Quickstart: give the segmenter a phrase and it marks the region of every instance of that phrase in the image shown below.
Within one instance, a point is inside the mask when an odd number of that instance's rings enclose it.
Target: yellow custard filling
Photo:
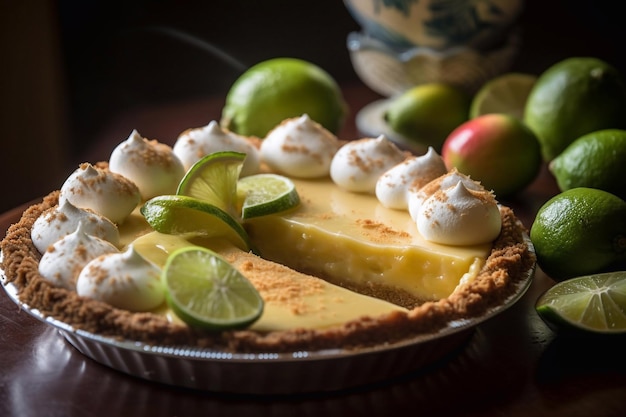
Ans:
[[[420,301],[434,300],[448,297],[460,283],[470,279],[477,274],[491,250],[491,244],[468,246],[449,246],[430,243],[421,236],[407,211],[384,208],[373,195],[347,192],[336,186],[328,179],[316,180],[293,180],[303,203],[293,211],[247,220],[246,228],[263,257],[288,266],[342,284],[354,284],[365,287],[375,285],[402,289]]]
[[[137,251],[150,261],[163,267],[169,254],[179,248],[194,245],[206,246],[218,253],[244,274],[258,290],[265,302],[264,310],[260,319],[252,325],[251,329],[262,331],[287,330],[297,328],[325,328],[339,325],[366,315],[374,316],[405,309],[384,301],[361,295],[311,276],[300,273],[273,262],[264,260],[255,255],[242,251],[226,241],[213,239],[198,239],[188,240],[180,236],[162,234],[157,232],[151,232],[135,240],[133,244]],[[166,315],[172,320],[177,320],[174,314],[167,309],[159,312]]]

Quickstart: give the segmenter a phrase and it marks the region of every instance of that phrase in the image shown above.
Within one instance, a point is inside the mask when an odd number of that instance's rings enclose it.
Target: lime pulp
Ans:
[[[536,309],[541,318],[550,326],[559,330],[579,330],[592,333],[615,334],[626,334],[626,271],[588,275],[570,279],[556,284],[539,297],[536,304]]]
[[[275,174],[258,174],[240,179],[237,185],[237,191],[243,199],[242,208],[242,218],[245,219],[286,211],[299,205],[300,201],[296,188],[292,181],[286,177]]]
[[[198,161],[189,169],[179,184],[176,194],[192,197],[213,205],[232,215],[235,215],[236,197],[236,185],[240,175],[246,154],[232,151],[223,151],[209,154]]]

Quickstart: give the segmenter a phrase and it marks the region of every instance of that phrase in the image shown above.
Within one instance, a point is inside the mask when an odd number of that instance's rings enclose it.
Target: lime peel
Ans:
[[[259,62],[247,70],[237,78],[228,92],[220,121],[221,126],[233,132],[246,136],[265,137],[269,131],[286,119],[300,116],[305,113],[333,133],[338,132],[344,122],[348,109],[340,88],[331,75],[314,63],[294,58],[280,57]]]
[[[255,322],[262,314],[264,307],[264,301],[252,283],[235,268],[217,254],[207,248],[191,246],[176,250],[168,258],[162,273],[162,281],[166,290],[166,299],[169,306],[187,324],[209,330],[225,330],[243,328]]]

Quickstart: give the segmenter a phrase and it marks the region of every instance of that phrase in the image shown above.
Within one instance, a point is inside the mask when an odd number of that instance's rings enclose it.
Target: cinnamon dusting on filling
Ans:
[[[363,234],[368,237],[372,241],[378,243],[386,243],[390,244],[399,242],[399,238],[409,238],[410,234],[405,231],[395,229],[389,226],[371,219],[357,219],[356,224],[360,226],[363,231]]]
[[[269,302],[278,303],[288,308],[293,314],[300,315],[322,310],[324,306],[310,306],[304,301],[303,297],[323,293],[324,287],[320,281],[300,273],[297,280],[288,278],[293,275],[284,273],[290,269],[281,265],[267,261],[252,254],[238,252],[234,254],[222,253],[224,258],[243,273],[262,294],[264,299]]]

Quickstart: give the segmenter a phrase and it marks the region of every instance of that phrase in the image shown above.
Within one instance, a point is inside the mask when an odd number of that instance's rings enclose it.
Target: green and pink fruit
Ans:
[[[510,196],[520,191],[532,182],[539,172],[542,161],[540,145],[534,133],[524,124],[520,120],[505,114],[487,114],[470,120],[460,125],[447,136],[442,148],[442,157],[448,168],[456,168],[461,172],[482,183],[485,188],[493,190],[498,197]]]

